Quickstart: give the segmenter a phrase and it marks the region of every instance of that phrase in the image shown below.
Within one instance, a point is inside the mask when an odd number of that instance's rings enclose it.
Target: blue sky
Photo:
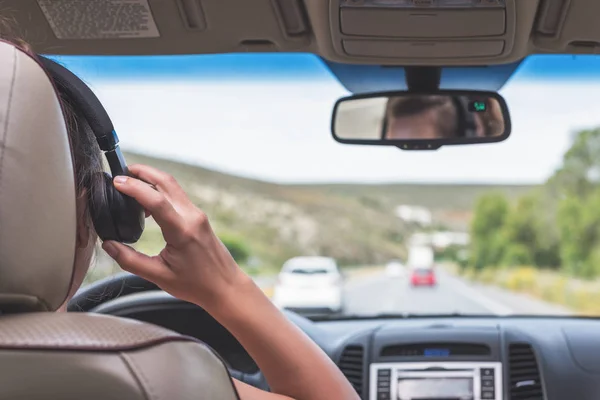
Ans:
[[[348,93],[315,56],[303,54],[219,55],[146,57],[62,57],[58,59],[84,79],[95,91],[111,115],[125,149],[184,161],[239,175],[279,182],[449,182],[538,183],[546,179],[559,164],[575,130],[600,125],[600,56],[537,56],[526,60],[501,92],[505,96],[512,114],[513,134],[508,140],[500,144],[447,147],[435,152],[402,152],[394,148],[340,145],[332,140],[330,133],[330,115],[334,101]]]
[[[198,55],[164,56],[65,56],[53,57],[70,68],[74,72],[91,80],[114,81],[151,80],[179,80],[200,81],[220,79],[245,81],[252,80],[312,80],[329,80],[331,76],[322,63],[316,56],[301,53],[241,54]]]
[[[116,81],[147,80],[192,80],[197,81],[224,78],[230,80],[326,80],[331,79],[331,75],[319,58],[313,55],[300,53],[244,54],[231,54],[166,56],[54,56],[74,72],[92,80]],[[530,57],[523,62],[515,76],[516,80],[536,80],[559,79],[578,80],[600,77],[600,57],[584,55],[573,56],[567,55],[546,55]]]

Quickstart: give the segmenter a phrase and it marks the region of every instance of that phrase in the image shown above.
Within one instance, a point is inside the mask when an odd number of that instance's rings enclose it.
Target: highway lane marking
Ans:
[[[489,310],[496,315],[511,315],[515,312],[510,308],[484,295],[478,291],[470,287],[460,280],[447,274],[444,274],[447,281],[452,281],[452,285],[460,286],[456,291],[463,296],[471,300]]]

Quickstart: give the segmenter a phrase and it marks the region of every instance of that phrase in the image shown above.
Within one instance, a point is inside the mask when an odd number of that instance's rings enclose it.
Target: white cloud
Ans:
[[[407,152],[392,148],[342,145],[335,142],[330,135],[330,113],[336,99],[348,93],[333,80],[331,83],[283,82],[232,83],[228,82],[201,83],[195,82],[98,83],[94,88],[112,117],[125,149],[181,160],[240,175],[281,182],[326,181],[505,182],[523,183],[542,182],[559,165],[562,155],[569,145],[571,134],[576,129],[600,125],[600,98],[597,94],[600,84],[557,84],[525,83],[514,84],[503,91],[513,116],[513,134],[506,142],[498,144],[449,147],[433,152]]]

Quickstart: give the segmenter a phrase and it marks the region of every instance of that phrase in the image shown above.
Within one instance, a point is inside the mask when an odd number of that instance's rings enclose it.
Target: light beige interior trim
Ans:
[[[155,54],[199,54],[245,52],[312,52],[332,61],[359,64],[408,65],[483,65],[507,63],[521,59],[532,53],[596,53],[600,40],[600,26],[596,18],[600,11],[600,2],[585,0],[506,0],[505,34],[494,35],[500,25],[492,29],[485,21],[491,21],[488,17],[474,18],[465,14],[454,17],[439,16],[436,30],[427,31],[426,37],[380,37],[376,46],[388,52],[368,51],[361,55],[348,53],[342,44],[348,40],[362,41],[374,39],[372,35],[342,34],[340,28],[339,0],[304,0],[305,11],[299,12],[294,5],[303,3],[299,0],[196,0],[201,12],[201,21],[196,29],[191,27],[182,13],[181,0],[138,0],[148,2],[160,37],[116,39],[80,39],[58,40],[38,4],[38,0],[2,0],[0,4],[0,13],[16,19],[24,36],[40,52],[56,54],[130,54],[134,55]],[[389,18],[364,19],[354,12],[353,24],[366,32],[394,32],[394,24],[385,27],[376,25]],[[425,58],[421,52],[411,53],[410,48],[419,45],[433,43],[445,52],[450,47],[456,54],[455,58],[445,55],[437,57],[435,45]],[[550,34],[538,31],[537,15],[558,20],[557,33]],[[493,51],[473,52],[477,42],[484,46],[486,41],[505,42],[500,53]],[[405,45],[399,50],[397,46],[385,42],[403,41]],[[298,22],[297,17],[306,13],[307,21]],[[471,20],[468,24],[457,26],[456,21]],[[311,33],[304,34],[302,26],[307,26]],[[556,15],[556,8],[564,7],[564,11]],[[106,5],[120,0],[106,0]],[[431,14],[439,11],[423,9]],[[461,11],[452,11],[452,15],[459,15]],[[548,18],[541,23],[553,23]],[[77,22],[71,22],[76,32]],[[51,0],[56,3],[69,0]]]

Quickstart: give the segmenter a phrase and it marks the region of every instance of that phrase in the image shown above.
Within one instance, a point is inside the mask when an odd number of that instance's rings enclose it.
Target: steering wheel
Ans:
[[[88,312],[100,304],[116,299],[116,298],[146,291],[161,290],[157,285],[131,273],[124,272],[97,281],[79,290],[69,302],[67,308],[68,312]]]

